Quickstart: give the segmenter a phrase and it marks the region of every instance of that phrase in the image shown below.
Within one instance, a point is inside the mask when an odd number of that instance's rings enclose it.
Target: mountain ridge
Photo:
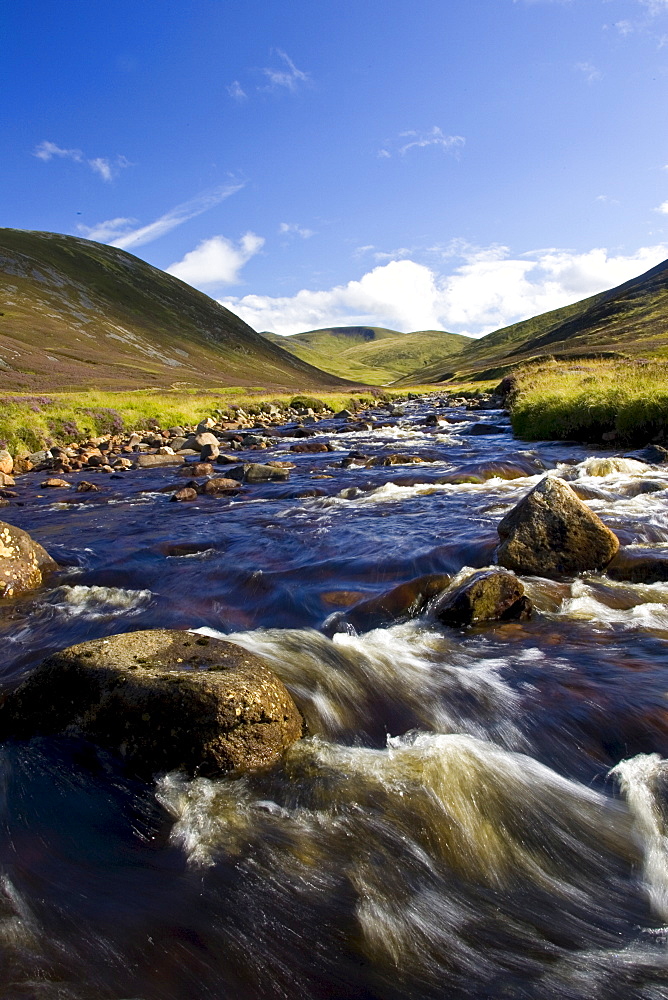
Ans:
[[[317,369],[267,341],[232,312],[179,279],[118,248],[67,235],[27,230],[0,229],[0,367],[5,383],[11,376],[13,389],[35,391],[59,388],[106,388],[123,389],[159,387],[181,384],[195,387],[232,385],[278,389],[348,387],[351,383]]]

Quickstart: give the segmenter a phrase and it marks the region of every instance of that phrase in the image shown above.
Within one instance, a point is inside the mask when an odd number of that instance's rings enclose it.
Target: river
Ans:
[[[504,412],[446,407],[436,397],[408,402],[399,418],[377,410],[372,430],[340,433],[341,421],[323,421],[314,429],[337,450],[320,454],[290,454],[288,435],[268,451],[240,453],[240,460],[294,460],[289,481],[249,486],[235,496],[172,504],[161,488],[177,480],[173,469],[140,470],[98,479],[100,494],[40,490],[43,472],[22,476],[19,497],[0,516],[31,533],[63,567],[45,588],[0,606],[0,671],[7,690],[49,651],[114,633],[155,628],[190,628],[232,640],[265,657],[287,685],[308,721],[309,733],[270,771],[213,780],[167,773],[148,785],[127,777],[114,756],[73,738],[44,738],[0,746],[0,975],[2,1000],[462,1000],[657,1000],[668,997],[668,688],[668,582],[633,586],[593,574],[560,584],[524,579],[537,610],[531,621],[451,629],[423,616],[359,634],[345,623],[345,606],[425,573],[448,573],[492,563],[498,521],[548,471],[580,486],[590,505],[625,543],[668,547],[668,467],[652,468],[577,444],[516,441]],[[366,467],[361,459],[340,467],[351,451],[371,457],[398,452],[430,459],[420,464]],[[500,433],[478,434],[480,424],[495,424]],[[430,411],[446,422],[425,426]]]

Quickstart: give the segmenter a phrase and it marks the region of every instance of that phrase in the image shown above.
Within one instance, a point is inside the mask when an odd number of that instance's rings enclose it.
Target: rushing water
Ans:
[[[414,401],[398,421],[379,412],[374,430],[343,434],[335,420],[316,427],[338,450],[321,454],[288,454],[289,436],[269,451],[242,453],[245,460],[293,459],[289,482],[246,487],[238,496],[175,504],[160,489],[176,480],[173,469],[138,471],[99,480],[102,493],[84,495],[39,489],[40,473],[23,477],[19,503],[3,509],[2,518],[30,531],[64,567],[46,588],[0,607],[0,667],[7,690],[49,651],[117,632],[160,627],[197,629],[228,638],[265,657],[287,685],[308,721],[309,734],[271,771],[212,780],[167,773],[149,786],[127,778],[115,757],[75,739],[42,739],[0,746],[0,996],[52,1000],[404,1000],[497,1000],[658,1000],[668,995],[668,760],[668,584],[630,585],[591,574],[566,583],[524,580],[537,609],[532,621],[449,629],[424,616],[360,634],[348,627],[330,637],[326,621],[349,605],[419,575],[491,564],[499,519],[547,472],[578,482],[593,509],[628,543],[668,547],[668,472],[573,445],[514,441],[503,413],[447,410],[435,404],[448,423],[424,426],[428,404]],[[430,459],[418,465],[339,467],[351,450],[371,456],[400,452]],[[479,435],[471,430],[480,422],[506,426],[505,433]]]

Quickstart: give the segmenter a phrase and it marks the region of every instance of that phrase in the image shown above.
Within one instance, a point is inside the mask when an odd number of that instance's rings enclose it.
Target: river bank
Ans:
[[[149,783],[127,777],[115,756],[70,735],[1,746],[3,814],[0,843],[3,972],[8,996],[76,1000],[202,1000],[212,997],[404,1000],[492,1000],[504,995],[525,1000],[653,1000],[665,996],[665,869],[662,826],[663,757],[668,756],[668,583],[617,579],[599,570],[560,580],[521,577],[535,610],[531,620],[484,622],[465,628],[442,624],[424,610],[383,625],[350,621],[351,609],[425,573],[450,576],[491,565],[502,519],[548,474],[566,482],[629,549],[668,551],[668,467],[625,457],[614,451],[548,440],[529,446],[514,438],[503,410],[470,408],[437,394],[356,414],[273,427],[263,449],[251,441],[254,428],[217,428],[241,437],[228,462],[192,480],[202,485],[233,468],[276,463],[288,476],[238,484],[237,492],[199,493],[187,503],[170,500],[187,479],[175,465],[95,473],[93,466],[58,474],[69,487],[41,487],[54,468],[22,473],[1,518],[32,533],[62,567],[42,588],[0,603],[0,671],[7,692],[51,651],[122,632],[171,628],[224,638],[264,658],[283,681],[308,722],[309,736],[297,742],[278,767],[252,775],[192,779],[173,771]],[[93,481],[99,490],[77,492],[79,483]],[[202,453],[183,457],[194,467]]]

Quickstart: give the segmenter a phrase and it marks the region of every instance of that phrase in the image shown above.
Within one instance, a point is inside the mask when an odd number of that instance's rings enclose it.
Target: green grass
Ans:
[[[278,394],[257,388],[254,392],[239,388],[223,387],[204,392],[196,390],[167,391],[161,390],[144,390],[124,392],[107,392],[28,394],[5,394],[0,396],[0,442],[14,455],[25,455],[56,443],[67,443],[105,434],[126,432],[131,430],[194,424],[213,414],[234,419],[234,406],[242,406],[249,414],[260,415],[269,403],[284,406],[293,402],[297,406],[310,406],[318,412],[328,407],[336,411],[345,408],[355,410],[380,400],[401,396],[401,392],[381,391],[346,393],[336,392],[320,393],[316,396],[290,393]]]
[[[520,368],[512,376],[514,386],[510,399],[513,429],[518,436],[526,440],[556,439],[601,442],[603,434],[615,432],[614,442],[626,446],[645,444],[668,428],[668,361],[626,360],[580,360],[576,363],[550,360]]]

